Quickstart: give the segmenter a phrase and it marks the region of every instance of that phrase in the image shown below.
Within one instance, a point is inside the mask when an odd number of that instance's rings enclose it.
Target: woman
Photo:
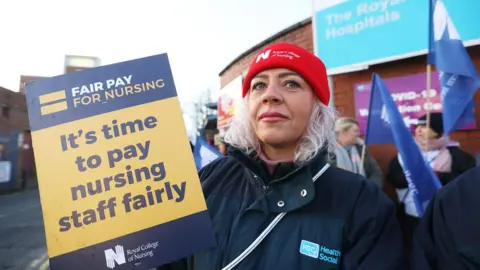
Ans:
[[[217,247],[159,269],[222,269],[234,260],[256,240],[279,214],[286,213],[265,238],[237,265],[235,269],[318,269],[405,269],[403,256],[390,250],[402,250],[402,241],[393,203],[373,184],[357,174],[329,166],[326,162],[326,155],[334,150],[336,144],[334,130],[335,112],[327,106],[330,97],[325,66],[320,60],[304,49],[291,44],[279,43],[263,49],[253,61],[243,83],[244,108],[240,108],[227,133],[225,139],[230,146],[228,155],[209,164],[199,174],[216,235]]]
[[[441,113],[430,113],[430,124],[428,129],[426,126],[426,114],[420,118],[414,134],[415,139],[427,160],[443,185],[448,183],[471,168],[475,167],[475,159],[470,155],[459,148],[457,143],[451,142],[448,137],[443,136],[443,121]],[[396,188],[399,205],[400,222],[404,233],[407,248],[411,249],[413,232],[420,221],[415,205],[413,197],[408,188],[408,184],[399,161],[398,155],[389,163],[389,169],[386,179]]]
[[[330,163],[340,168],[345,169],[360,174],[373,182],[382,188],[382,172],[379,166],[373,157],[365,147],[365,154],[363,162],[361,156],[364,143],[360,140],[359,136],[360,132],[358,123],[355,119],[348,117],[342,117],[337,120],[335,124],[335,132],[337,136],[337,140],[340,145],[341,146],[336,148],[334,156],[330,159]]]

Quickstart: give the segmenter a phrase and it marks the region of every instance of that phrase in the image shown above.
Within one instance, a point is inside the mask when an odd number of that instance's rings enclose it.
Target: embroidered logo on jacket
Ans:
[[[329,248],[325,246],[314,243],[306,240],[302,240],[300,246],[299,252],[304,255],[317,259],[319,259],[325,262],[333,264],[338,264],[341,256],[341,252],[338,250]]]
[[[318,258],[319,254],[319,250],[320,248],[318,244],[307,241],[306,240],[302,240],[301,242],[300,249],[300,253],[307,256],[314,258]]]

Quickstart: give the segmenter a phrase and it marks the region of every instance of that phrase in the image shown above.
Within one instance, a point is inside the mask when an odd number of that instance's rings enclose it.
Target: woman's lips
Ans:
[[[268,122],[275,122],[282,121],[287,119],[289,118],[280,113],[276,112],[265,112],[259,116],[259,120],[261,121]]]

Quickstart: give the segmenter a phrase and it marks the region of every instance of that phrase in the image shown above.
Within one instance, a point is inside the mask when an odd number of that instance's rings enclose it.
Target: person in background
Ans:
[[[395,207],[392,201],[373,183],[360,175],[331,166],[326,161],[326,155],[333,152],[337,144],[334,131],[336,112],[328,106],[330,94],[325,66],[320,59],[303,48],[287,43],[277,43],[262,49],[254,59],[243,82],[242,96],[245,104],[237,111],[224,139],[230,146],[228,155],[212,162],[199,172],[204,194],[215,232],[217,247],[201,252],[190,257],[159,268],[159,269],[220,270],[238,258],[260,235],[278,217],[283,217],[269,233],[234,269],[239,270],[263,269],[288,270],[297,269],[308,270],[345,269],[368,270],[377,269],[404,270],[406,266],[400,229],[395,216]]]
[[[226,155],[228,154],[227,148],[228,150],[228,146],[224,141],[220,141],[222,142],[219,142],[218,148],[220,153],[225,156]]]
[[[330,157],[329,161],[331,164],[343,169],[348,170],[360,174],[373,182],[382,188],[383,184],[383,180],[382,171],[378,164],[365,146],[365,156],[362,165],[362,158],[361,158],[364,142],[359,137],[360,132],[358,123],[355,119],[348,117],[338,118],[335,124],[335,131],[338,142],[340,146],[335,149],[335,154]]]
[[[456,179],[438,191],[434,197],[430,202],[415,232],[413,242],[412,267],[415,270],[476,270],[480,269],[480,213],[479,209],[480,203],[480,167],[476,167],[461,175]]]
[[[443,136],[443,119],[441,113],[430,113],[430,124],[428,129],[426,125],[426,114],[418,119],[418,124],[415,129],[414,137],[427,161],[437,175],[443,186],[471,168],[475,167],[475,159],[469,154],[461,150],[458,143],[450,141],[448,137]],[[390,162],[386,180],[393,185],[397,192],[399,217],[404,233],[407,249],[411,250],[413,233],[420,220],[419,216],[417,212],[412,194],[408,188],[408,183],[406,179],[401,165],[399,161],[399,154]]]
[[[227,145],[224,140],[221,136],[220,134],[216,134],[215,137],[215,145],[220,153],[225,156],[226,154],[227,156]]]
[[[209,145],[214,146],[215,146],[215,140],[213,135],[207,134],[206,136],[206,140]]]

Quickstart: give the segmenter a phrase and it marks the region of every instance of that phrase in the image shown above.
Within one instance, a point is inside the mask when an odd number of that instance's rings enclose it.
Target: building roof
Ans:
[[[221,71],[220,70],[219,76],[221,76],[232,66],[240,60],[254,51],[268,44],[276,39],[296,30],[306,25],[310,24],[312,20],[310,16],[308,18],[286,28],[276,33],[268,38],[257,44],[241,54],[232,61]]]
[[[0,92],[13,95],[20,96],[24,96],[21,93],[14,91],[4,87],[0,86]]]

